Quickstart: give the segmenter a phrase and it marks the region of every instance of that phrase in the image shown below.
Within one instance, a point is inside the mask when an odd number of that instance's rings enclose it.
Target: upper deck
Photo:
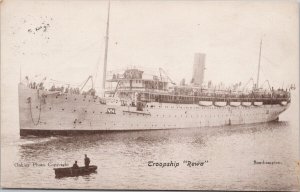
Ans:
[[[159,76],[155,75],[150,76],[145,74],[144,71],[137,69],[129,69],[124,71],[124,73],[118,74],[113,74],[111,79],[107,80],[107,82],[114,83],[116,84],[107,89],[106,93],[115,96],[122,98],[132,98],[136,93],[140,94],[145,102],[155,101],[168,102],[177,102],[179,101],[186,102],[202,100],[213,101],[217,100],[220,101],[262,101],[266,102],[269,100],[276,101],[274,100],[283,101],[290,101],[290,93],[288,90],[278,89],[276,90],[272,88],[268,89],[253,89],[249,91],[240,90],[236,88],[218,89],[211,87],[204,88],[204,87],[188,85],[170,85],[170,81],[169,78],[162,75]]]
[[[137,69],[129,69],[124,71],[124,73],[113,73],[112,78],[107,80],[108,83],[110,83],[110,86],[107,86],[106,93],[109,94],[114,94],[117,92],[151,92],[168,93],[169,86],[169,82],[165,77],[161,75],[159,76],[157,75],[145,74],[144,71]]]

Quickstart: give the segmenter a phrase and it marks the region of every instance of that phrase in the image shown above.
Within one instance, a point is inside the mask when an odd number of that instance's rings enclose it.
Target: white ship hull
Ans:
[[[92,96],[86,96],[78,94],[61,94],[57,92],[52,92],[32,89],[20,84],[19,87],[19,101],[20,135],[27,135],[31,134],[36,135],[64,134],[87,133],[94,133],[104,131],[146,130],[159,129],[190,128],[230,125],[257,123],[272,121],[278,119],[279,114],[286,110],[289,106],[289,104],[283,106],[279,104],[275,105],[249,106],[248,107],[240,106],[233,107],[229,105],[223,107],[211,106],[202,106],[198,104],[185,104],[163,103],[147,103],[143,111],[137,111],[135,107],[104,104],[100,102],[100,97],[96,98]]]

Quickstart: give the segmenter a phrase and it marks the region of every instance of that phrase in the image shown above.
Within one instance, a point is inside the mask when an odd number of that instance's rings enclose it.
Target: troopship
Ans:
[[[107,79],[107,61],[109,26],[109,15],[110,5],[109,3],[106,32],[102,88],[105,92],[98,96],[94,87],[87,91],[73,87],[58,87],[54,85],[49,88],[44,87],[42,83],[31,82],[26,76],[26,82],[20,82],[18,87],[19,95],[19,120],[21,136],[32,135],[42,136],[57,135],[92,134],[109,131],[149,130],[187,128],[193,128],[236,125],[268,122],[278,120],[280,114],[288,108],[291,102],[290,90],[276,89],[270,86],[268,90],[259,87],[259,80],[260,62],[262,42],[260,44],[260,50],[257,79],[251,90],[240,89],[239,85],[228,88],[213,86],[210,82],[206,85],[203,84],[205,67],[205,54],[195,53],[194,60],[193,74],[190,85],[183,81],[177,86],[163,69],[159,68],[159,75],[147,75],[144,70],[134,67],[126,69],[120,73],[114,73]],[[86,82],[94,78],[90,75]]]

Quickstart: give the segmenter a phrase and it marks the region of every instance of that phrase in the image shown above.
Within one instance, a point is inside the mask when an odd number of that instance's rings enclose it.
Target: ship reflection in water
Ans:
[[[4,168],[7,175],[3,180],[7,185],[18,182],[19,186],[46,188],[125,189],[213,189],[258,190],[277,190],[281,189],[290,190],[296,189],[296,178],[293,163],[297,156],[295,148],[293,138],[297,139],[290,124],[286,122],[280,121],[271,123],[216,127],[210,128],[145,131],[115,132],[102,134],[71,137],[62,136],[41,138],[37,137],[24,137],[15,141],[19,145],[4,145],[3,155],[14,155],[15,163],[7,163],[8,166]],[[53,168],[66,166],[70,167],[76,159],[79,166],[84,166],[84,154],[88,154],[91,160],[91,164],[98,166],[97,172],[89,175],[56,179]],[[179,166],[148,166],[149,161],[156,163],[179,163]],[[184,161],[205,162],[202,166],[194,166],[190,167],[183,163]],[[280,164],[266,165],[253,164],[254,161],[259,162],[266,161],[276,161]],[[14,166],[16,162],[24,164],[28,163],[30,167]],[[9,175],[13,175],[14,181],[9,180]],[[32,163],[39,164],[34,167]]]

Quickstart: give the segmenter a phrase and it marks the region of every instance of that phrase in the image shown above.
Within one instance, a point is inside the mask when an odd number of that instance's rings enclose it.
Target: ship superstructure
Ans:
[[[105,90],[104,94],[97,95],[94,86],[88,91],[76,88],[54,86],[50,88],[45,88],[42,83],[25,82],[19,84],[19,107],[20,135],[53,135],[58,134],[63,135],[101,132],[107,131],[152,130],[159,129],[192,128],[258,123],[278,120],[279,115],[289,107],[291,99],[289,90],[275,89],[271,87],[267,90],[259,87],[259,74],[260,62],[259,60],[257,82],[253,85],[252,89],[247,91],[237,86],[226,88],[212,86],[210,82],[206,85],[203,84],[205,67],[205,54],[195,53],[193,76],[189,85],[183,81],[177,86],[163,69],[159,69],[159,75],[150,75],[138,68],[129,68],[119,73],[113,73],[108,79],[106,75],[109,27],[109,11],[108,14],[103,75],[104,81],[101,87]],[[92,79],[91,75],[86,82]]]

